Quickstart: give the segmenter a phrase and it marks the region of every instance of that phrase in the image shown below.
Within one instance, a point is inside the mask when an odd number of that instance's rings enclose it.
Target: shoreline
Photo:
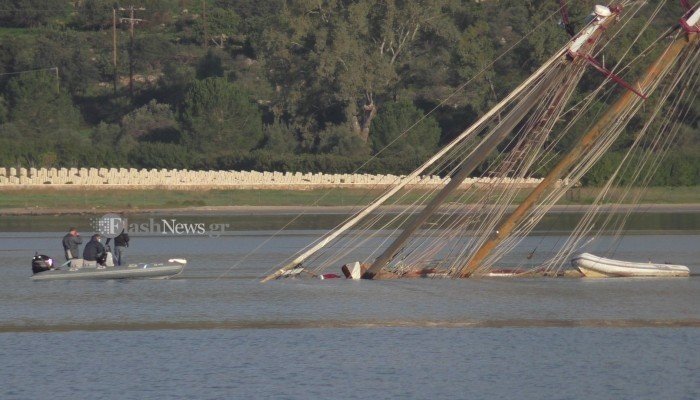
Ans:
[[[0,216],[35,216],[58,215],[95,215],[111,213],[136,215],[145,214],[194,215],[296,215],[300,214],[321,215],[347,215],[357,211],[363,207],[358,205],[340,206],[257,206],[244,205],[240,206],[193,206],[179,207],[121,208],[109,207],[88,209],[55,207],[21,207],[0,209]],[[600,211],[607,213],[644,213],[648,212],[659,213],[700,213],[700,203],[688,203],[684,204],[658,204],[620,205],[608,204],[600,206]],[[559,214],[582,213],[589,211],[593,206],[585,204],[554,205],[550,212]],[[399,213],[405,210],[410,206],[399,205],[379,206],[380,212]],[[479,212],[474,205],[465,205],[463,212]],[[513,211],[516,206],[512,205],[508,208]]]

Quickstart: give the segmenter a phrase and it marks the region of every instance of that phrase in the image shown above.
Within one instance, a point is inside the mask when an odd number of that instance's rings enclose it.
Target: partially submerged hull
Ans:
[[[577,269],[586,277],[686,277],[690,274],[689,269],[685,266],[680,265],[634,262],[630,262],[610,259],[596,256],[589,253],[583,253],[573,257],[571,261],[573,267]]]
[[[100,269],[93,267],[84,267],[76,270],[62,269],[51,270],[35,274],[30,278],[37,281],[42,280],[56,280],[115,279],[165,278],[169,278],[181,273],[186,264],[186,260],[178,259],[171,259],[167,264],[159,263],[144,263],[118,267],[107,267]]]

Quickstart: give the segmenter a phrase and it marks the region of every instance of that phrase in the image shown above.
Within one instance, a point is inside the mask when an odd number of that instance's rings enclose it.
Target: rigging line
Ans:
[[[426,235],[418,242],[414,239],[402,252],[402,259],[406,259],[413,256],[414,253],[419,252],[423,249],[422,259],[430,255],[429,251],[435,252],[446,245],[447,241],[459,235],[459,226],[464,226],[465,222],[474,221],[476,217],[470,213],[464,211],[467,206],[461,206],[456,206],[450,207],[440,215],[437,221],[431,230],[437,232],[437,235]],[[492,181],[487,190],[480,194],[480,200],[473,204],[468,206],[473,210],[475,209],[480,210],[488,209],[484,199],[490,198],[492,193],[496,190],[503,190],[506,184],[499,181]],[[457,201],[457,204],[462,204],[464,199],[473,197],[476,193],[473,189],[462,193]],[[487,212],[482,212],[477,218],[484,218]]]
[[[635,172],[631,178],[631,182],[624,187],[620,197],[623,199],[629,199],[629,203],[635,205],[635,209],[638,209],[639,201],[651,178],[651,174],[647,173],[640,180],[640,176],[644,168],[649,168],[649,172],[653,171],[657,168],[662,157],[667,153],[668,147],[665,147],[663,152],[655,155],[655,157],[645,157],[640,163],[635,166],[636,168]],[[622,238],[624,228],[634,208],[629,207],[624,214],[616,218],[613,240],[611,245],[608,250],[608,254],[615,252]],[[631,193],[632,183],[636,181],[640,182],[636,187],[639,189]],[[672,127],[668,137],[673,138],[678,131]],[[624,176],[622,173],[620,177]]]
[[[459,236],[461,231],[469,228],[476,220],[486,218],[492,208],[487,202],[495,192],[500,192],[507,189],[511,183],[495,178],[480,193],[477,184],[473,185],[467,190],[463,191],[461,195],[454,201],[458,206],[445,206],[440,208],[447,208],[446,212],[442,212],[435,225],[432,229],[437,232],[444,231],[436,236],[429,236],[425,237],[419,242],[411,244],[412,250],[408,253],[404,252],[403,258],[406,259],[414,253],[434,243],[436,248],[445,246],[447,241]],[[473,212],[466,212],[467,208],[474,210],[487,210],[479,213],[477,218]],[[475,202],[470,200],[479,193],[479,199]],[[488,175],[488,170],[481,174],[482,177]],[[471,201],[471,204],[467,205],[467,201]],[[451,255],[455,250],[450,250]]]
[[[372,234],[367,237],[363,237],[362,234],[372,228],[375,223],[380,221],[381,217],[386,214],[383,213],[370,221],[364,224],[361,230],[353,229],[352,232],[353,237],[349,242],[345,244],[334,258],[315,268],[319,271],[329,266],[333,263],[346,256],[355,249],[382,232],[397,221],[403,218],[405,220],[398,225],[403,225],[408,217],[411,210],[416,208],[426,201],[429,196],[440,188],[440,185],[436,185],[427,191],[423,190],[421,195],[411,204],[384,224],[384,226],[378,228],[379,232]],[[450,159],[444,159],[434,169],[439,173],[450,166]],[[393,202],[397,204],[400,200],[414,190],[408,190],[398,199]],[[341,240],[349,235],[350,232],[341,236],[336,240]],[[469,151],[469,146],[467,146],[465,151]],[[415,191],[422,191],[418,187]],[[438,171],[437,169],[439,165],[442,165]],[[361,238],[362,240],[358,243]]]
[[[484,71],[509,52],[545,24],[555,13],[551,13],[549,17],[541,22],[530,31],[528,32],[510,48],[505,51],[500,55],[486,67],[469,80],[469,81],[462,85],[444,100],[441,102],[427,114],[420,119],[390,143],[362,164],[356,171],[360,170],[387,148],[393,144],[409,130],[411,129],[436,110],[463,88],[477,77]],[[320,197],[322,198],[326,196],[330,191]],[[276,236],[274,234],[270,239],[270,240]],[[283,227],[277,234],[285,228]],[[231,267],[231,269],[235,267],[235,265]],[[304,214],[302,213],[299,217]]]
[[[528,159],[523,159],[521,164],[522,174],[526,173],[526,171],[530,169],[529,165],[533,162],[535,157],[538,157],[539,151],[540,146],[542,141],[546,138],[544,136],[538,140],[540,140],[540,144],[532,146],[532,153],[529,157],[529,162]],[[547,127],[542,128],[543,132],[552,129]],[[573,89],[573,88],[567,89],[570,93]],[[553,121],[559,115],[554,115]],[[550,125],[554,125],[553,124],[550,120]],[[505,255],[505,251],[501,254]],[[563,106],[560,106],[560,110],[561,108]],[[563,96],[566,97],[566,94]],[[497,251],[498,253],[498,248]]]
[[[603,43],[598,50],[592,55],[596,57],[602,53],[610,44],[616,37],[622,33],[624,29],[636,16],[646,4],[646,2],[639,2],[636,8],[632,8],[628,9],[625,5],[624,8],[623,14],[619,16],[619,20],[624,20],[623,24],[615,24],[612,29],[614,30],[609,36],[608,40]]]
[[[411,236],[447,198],[483,161],[507,136],[529,112],[536,105],[535,100],[543,94],[555,84],[564,71],[565,65],[561,64],[552,65],[551,61],[540,67],[542,72],[533,76],[528,82],[538,80],[529,91],[522,92],[522,96],[516,105],[507,115],[486,137],[482,139],[478,147],[474,150],[475,156],[467,158],[460,169],[455,174],[452,179],[426,206],[372,264],[370,268],[365,272],[366,276],[373,277],[388,263],[393,259],[397,252]],[[553,81],[549,76],[558,78]],[[554,60],[559,58],[556,54]]]
[[[408,190],[400,197],[393,202],[394,204],[398,203],[412,192],[417,191],[422,195],[414,201],[412,205],[403,209],[398,216],[394,216],[391,220],[387,221],[383,227],[379,227],[380,230],[383,230],[403,217],[404,221],[399,226],[406,222],[403,214],[407,214],[424,202],[426,198],[436,191],[440,189],[440,185],[435,185],[430,190],[426,191],[416,186],[416,189]],[[431,173],[442,174],[445,169],[453,166],[451,157],[455,157],[460,160],[475,144],[468,141],[463,144],[450,151],[447,157],[432,168]],[[373,220],[363,224],[361,230],[353,229],[353,238],[350,242],[345,244],[341,250],[340,255],[336,258],[346,256],[351,249],[351,245],[357,241],[361,233],[371,228],[385,213],[381,213],[377,218],[373,218]],[[365,242],[363,239],[362,243],[353,245],[356,247]],[[315,269],[324,268],[323,264]],[[348,236],[344,234],[338,240]],[[459,150],[462,154],[456,154]],[[459,149],[464,148],[464,150]]]
[[[429,249],[424,250],[416,263],[422,263],[426,259],[430,257],[447,244],[447,240],[452,238],[460,233],[454,228],[459,225],[466,219],[470,219],[470,215],[467,214],[460,217],[454,218],[455,214],[459,213],[462,208],[454,207],[451,213],[445,213],[439,217],[436,223],[437,227],[431,228],[434,230],[444,229],[443,233],[433,236],[425,236],[419,243],[414,243],[415,240],[405,246],[401,259],[405,260],[414,253],[434,243],[436,243]],[[499,192],[501,197],[516,183],[502,179],[507,176],[507,171],[498,176],[494,176],[488,187],[489,189],[482,197],[483,201],[491,197],[490,194],[494,192]],[[520,127],[519,132],[511,138],[509,142],[504,147],[504,149],[510,148],[517,139],[521,144],[525,138],[524,132],[531,128],[527,127],[533,125],[535,121],[543,118],[539,115],[544,112],[551,100],[543,101],[538,107],[538,111],[534,112],[530,122]],[[507,152],[504,150],[501,155],[505,153],[509,155],[499,160],[498,158],[494,161],[493,166],[489,167],[482,173],[482,177],[491,175],[493,170],[497,171],[504,169],[498,165],[504,165],[511,162],[516,158],[513,151]],[[459,204],[462,198],[468,193],[464,191],[456,200]],[[497,199],[496,204],[502,201]],[[553,97],[553,95],[548,95],[548,97]]]
[[[462,225],[467,221],[473,220],[476,217],[470,213],[464,212],[464,207],[450,207],[451,212],[443,212],[438,223],[429,230],[437,233],[437,235],[424,235],[420,240],[414,239],[412,243],[407,244],[404,250],[396,257],[410,264],[421,264],[437,253],[448,244],[448,241],[459,235],[459,230],[454,227]],[[487,198],[488,196],[482,194],[482,198]],[[471,205],[472,209],[480,207]],[[478,218],[484,218],[482,213]],[[476,192],[470,191],[472,195]],[[410,262],[405,260],[415,260]],[[418,254],[416,259],[415,254]]]
[[[360,212],[349,222],[339,229],[330,233],[314,246],[295,258],[293,262],[284,266],[276,272],[265,277],[261,282],[265,282],[278,276],[285,271],[298,265],[315,252],[333,240],[345,230],[350,228],[354,224],[379,206],[386,199],[405,185],[399,185],[380,198]],[[461,134],[461,135],[436,154],[421,167],[409,175],[408,179],[403,180],[407,183],[440,157],[442,157],[450,148],[455,146],[459,141],[463,140],[476,130],[481,124],[509,101],[517,96],[527,84],[535,80],[535,78],[540,77],[543,71],[563,54],[564,49],[557,53],[532,76],[517,88],[508,98],[504,100],[498,108],[491,110],[485,115],[474,125]]]
[[[625,21],[621,24],[614,24],[615,31],[611,34],[607,35],[608,39],[598,46],[598,48],[593,51],[592,57],[597,58],[610,45],[617,36],[621,34],[625,27],[632,21],[639,11],[643,8],[646,3],[645,1],[636,2],[640,5],[633,12],[631,11],[627,12],[627,9],[625,5],[625,14],[620,16],[619,19]],[[651,24],[653,17],[648,20],[647,24],[643,27],[642,32]],[[575,109],[576,105],[575,103],[564,115],[568,114],[571,109]],[[631,50],[631,47],[627,48]],[[625,57],[623,56],[621,59]]]
[[[396,204],[415,190],[421,193],[421,194],[412,204],[405,208],[396,216],[379,228],[380,230],[386,228],[399,219],[404,217],[404,214],[410,213],[412,209],[417,207],[424,202],[426,198],[436,191],[440,189],[441,185],[435,185],[427,191],[417,187],[414,189],[408,190],[402,195],[392,202]],[[432,173],[442,174],[445,169],[451,167],[452,160],[450,158],[446,158],[440,161],[433,169]],[[463,145],[457,147],[450,153],[456,153],[463,146],[462,155],[454,154],[455,157],[460,158],[473,147],[473,144],[467,142]],[[362,231],[365,231],[373,227],[374,222],[364,224]],[[353,231],[354,235],[358,233],[355,228]],[[342,239],[345,235],[338,238]]]
[[[682,124],[681,121],[684,120],[690,110],[691,105],[697,95],[695,88],[698,82],[698,76],[696,73],[696,78],[687,83],[672,104],[671,110],[665,113],[665,119],[664,123],[657,133],[655,138],[659,139],[663,136],[665,143],[661,152],[653,158],[649,157],[651,165],[642,182],[642,190],[638,191],[633,198],[633,204],[637,204],[643,192],[668,151],[673,140],[676,136]],[[626,214],[621,218],[616,229],[615,239],[609,250],[614,252],[619,245],[621,238],[622,232],[631,213],[629,209]],[[634,171],[636,172],[627,187],[628,194],[634,181],[637,180],[648,160],[645,158],[642,165]],[[684,111],[682,108],[682,103],[688,93],[693,93],[692,99]],[[685,73],[679,73],[678,81],[668,92],[666,98],[671,95],[675,88],[682,78],[679,76]],[[688,64],[696,64],[699,52],[697,50],[694,59],[688,61]],[[660,112],[663,102],[662,102],[656,113]],[[651,117],[647,125],[651,126]],[[649,128],[645,125],[644,129],[645,131]],[[692,71],[691,75],[696,72]],[[666,135],[662,134],[667,131]]]
[[[498,221],[506,211],[513,200],[517,192],[516,188],[514,183],[503,190],[495,200],[494,205],[491,209],[491,211],[486,217],[482,219],[478,227],[476,227],[476,232],[491,232],[494,227],[494,221]],[[477,235],[477,237],[476,244],[482,243],[485,234]],[[463,249],[462,254],[466,249],[474,247],[472,242],[472,246],[468,246],[467,248]],[[518,173],[518,177],[522,176],[522,173]],[[524,160],[521,160],[521,165],[522,163]],[[524,168],[521,166],[517,168]]]
[[[438,220],[430,230],[438,231],[441,229],[446,229],[443,233],[436,235],[423,235],[422,239],[418,242],[414,241],[406,245],[403,251],[400,259],[405,261],[415,252],[419,251],[435,242],[436,244],[433,248],[424,250],[423,254],[415,262],[421,264],[434,253],[439,252],[439,247],[443,247],[448,239],[458,234],[454,229],[455,225],[460,225],[464,220],[470,218],[470,214],[462,213],[461,217],[453,218],[456,214],[461,212],[464,207],[452,207],[452,212],[446,213],[440,213]],[[482,199],[490,198],[490,192],[507,190],[513,184],[501,179],[491,181],[493,182],[488,186],[489,190],[482,195]],[[465,196],[471,196],[475,193],[472,191],[463,191],[456,201],[460,204]],[[490,174],[489,170],[485,170],[482,176],[486,176]],[[517,136],[512,138],[511,142],[517,139]]]
[[[488,237],[490,231],[492,231],[495,226],[488,231],[485,231],[480,241],[483,242],[484,238],[487,237]],[[580,114],[582,115],[584,110],[580,110]]]
[[[323,240],[323,236],[322,236],[311,243],[304,248],[305,249],[311,248],[312,247],[317,243]],[[336,229],[346,223],[353,218],[355,214],[353,214],[348,217],[344,221],[337,225],[335,229]],[[439,170],[438,169],[440,165],[440,163],[439,163],[433,167],[432,168],[428,173],[429,175],[435,173]],[[285,260],[285,262],[291,260],[303,251],[303,250],[300,251],[292,255]],[[399,182],[403,179],[402,177],[398,177],[394,182]],[[320,198],[322,198],[326,195],[330,193],[332,191],[329,191]],[[303,213],[302,213],[296,217],[295,218],[298,218],[305,214]],[[384,193],[388,193],[391,189],[387,189]],[[281,230],[277,232],[276,231],[275,235],[280,233]],[[376,186],[381,185],[378,183],[372,186]],[[255,252],[256,250],[252,250],[251,254]],[[455,151],[459,149],[459,147],[456,147]],[[316,203],[321,200],[319,198],[316,202]],[[451,150],[446,154],[450,154]],[[294,220],[294,219],[290,222],[290,225]],[[272,237],[268,239],[271,241]],[[468,144],[468,141],[464,142]],[[395,203],[399,201],[397,199],[397,201]]]
[[[598,199],[601,199],[608,191],[607,189],[604,189],[599,195]],[[595,213],[591,212],[585,217],[588,217],[590,219],[594,214]],[[609,180],[607,185],[605,186],[608,188],[610,187],[612,180],[613,179]],[[571,247],[577,246],[576,241],[575,240]],[[579,235],[583,234],[583,230],[582,230],[578,233]],[[564,249],[562,249],[562,250],[560,253],[567,251]],[[583,222],[583,221],[579,223],[579,225],[580,227]],[[599,204],[599,200],[597,201]]]
[[[366,259],[370,259],[379,249],[383,247],[386,242],[392,238],[392,235],[396,234],[396,233],[400,228],[401,230],[401,226],[395,228],[392,232],[392,234],[387,236],[381,244],[381,245],[376,248]],[[456,170],[461,166],[462,162],[459,163],[453,166],[452,173]],[[437,191],[442,189],[442,187],[436,187],[433,193],[437,192]],[[428,201],[427,196],[423,201]],[[405,220],[406,223],[409,220]]]
[[[553,148],[551,148],[545,152],[545,154],[552,153],[548,161],[552,159],[557,156],[558,152],[555,152]],[[610,87],[603,96],[604,98],[608,98],[613,90],[613,89],[614,88]],[[554,250],[558,244],[559,240],[559,239],[554,243],[552,244],[551,251],[555,251]],[[564,135],[559,135],[554,142],[558,142],[562,139]],[[542,167],[546,166],[546,161],[543,161],[543,163]],[[544,235],[543,234],[542,239],[544,239]],[[547,270],[546,266],[544,270]],[[546,265],[546,260],[545,263]]]
[[[328,240],[326,236],[320,238],[316,241],[311,244],[301,251],[296,253],[295,256],[302,253],[303,250],[307,252],[312,248],[317,247],[321,243]],[[388,189],[383,196],[385,198],[390,195],[396,192],[398,188]],[[346,226],[350,220],[357,219],[359,213],[352,216],[347,219],[343,226]],[[450,148],[441,150],[445,153],[442,154],[451,154],[454,150]],[[402,178],[402,182],[409,183],[410,179],[406,178]],[[464,144],[457,143],[453,147],[461,146]],[[368,213],[367,209],[365,209],[361,212]],[[376,200],[375,199],[375,203],[372,203],[376,206],[378,204]],[[513,93],[510,97],[516,97]],[[413,172],[412,175],[415,175],[416,171]],[[475,129],[471,130],[475,132]],[[336,230],[338,229],[336,226]],[[484,119],[484,117],[481,118]],[[432,157],[435,158],[435,156]],[[479,128],[482,129],[484,128]]]
[[[627,49],[616,66],[612,71],[619,75],[630,68],[635,62],[644,56],[646,56],[658,43],[664,39],[676,29],[674,28],[669,28],[661,34],[656,40],[649,45],[638,55],[631,60],[624,66],[620,67],[622,61],[632,49],[632,45],[628,46]],[[644,32],[649,28],[656,17],[660,9],[662,9],[663,3],[660,3],[644,25],[631,44],[635,44],[641,37]],[[572,108],[563,115],[565,115],[577,108],[582,102],[586,101],[586,97],[580,102],[571,107]],[[603,45],[606,46],[611,42],[613,38],[619,34],[621,30],[620,30]],[[627,24],[631,21],[630,17],[623,25]],[[641,8],[641,5],[637,12],[633,13],[633,18]],[[598,53],[597,51],[596,56],[602,52],[602,48]],[[588,96],[596,95],[593,93]],[[613,86],[610,90],[614,90]]]
[[[328,240],[332,240],[333,238],[334,237],[329,237],[325,239],[324,238],[322,242],[327,242]],[[267,276],[269,277],[264,280],[270,279],[270,276]],[[317,245],[315,246],[313,247],[315,247],[319,246]],[[360,217],[359,215],[356,217]],[[369,212],[368,210],[367,212]]]
[[[0,76],[9,75],[13,75],[26,73],[43,71],[52,70],[50,71],[57,70],[58,70],[58,67],[46,67],[48,68],[43,68],[26,70],[13,72],[0,73]]]
[[[642,135],[649,127],[654,119],[654,115],[658,114],[663,106],[667,97],[674,91],[672,87],[661,100],[653,115],[648,118],[647,122],[641,132]],[[619,169],[614,174],[608,181],[605,187],[609,189],[615,179],[616,179]],[[665,125],[669,123],[673,123],[674,118],[672,114],[676,113],[667,113],[665,120]],[[599,203],[601,198],[609,191],[605,188],[598,197],[595,203]],[[656,136],[655,141],[659,139],[663,134],[664,129],[662,128]],[[634,177],[627,186],[627,193],[634,183],[635,179]],[[624,225],[625,220],[629,215],[630,211],[628,210],[627,214],[624,219],[618,218],[619,221]],[[639,196],[641,196],[641,192],[635,195],[636,200],[633,199],[633,204],[637,204],[634,201],[638,202]],[[639,138],[636,140],[634,145],[636,146],[641,142],[641,138]],[[647,177],[649,177],[653,174],[653,170],[651,170],[647,173]],[[573,249],[568,250],[569,255],[575,250]],[[631,149],[626,156],[627,157],[634,149]],[[662,153],[657,159],[657,162],[660,157],[664,157]],[[578,234],[582,235],[586,233],[583,231]],[[561,264],[564,262],[560,260],[559,263]],[[562,249],[562,252],[565,252],[565,249]],[[576,243],[572,244],[577,247]],[[637,170],[641,172],[641,168]],[[606,220],[610,221],[610,217]],[[679,102],[674,102],[675,105]],[[619,240],[616,240],[619,244]],[[567,258],[569,256],[563,256]],[[623,198],[625,195],[623,193]],[[665,149],[668,150],[668,147]],[[599,232],[601,231],[599,228]],[[625,162],[625,160],[622,161]],[[581,225],[581,223],[578,224]],[[619,233],[619,227],[618,230]]]
[[[377,217],[361,231],[352,230],[352,234],[349,230],[344,236],[338,238],[337,240],[341,240],[349,235],[353,235],[353,238],[345,245],[329,260],[315,269],[320,270],[330,267],[330,265],[345,257],[368,241],[372,239],[390,225],[404,217],[404,222],[399,223],[401,224],[405,223],[405,210],[400,213],[401,214],[395,216],[390,220],[385,223],[383,227],[380,227],[378,232],[368,235],[363,235],[363,233],[371,229],[373,225],[381,220],[381,215]],[[421,202],[421,198],[425,196],[425,194],[414,201],[414,205]]]
[[[628,93],[627,96],[629,100],[630,106],[623,109],[623,117],[613,120],[612,127],[608,130],[610,139],[599,145],[597,141],[593,143],[594,149],[593,155],[587,154],[590,159],[585,162],[580,164],[577,178],[590,167],[592,160],[596,160],[602,153],[612,142],[622,130],[627,123],[631,116],[635,114],[641,106],[641,101],[637,98],[630,98]],[[654,76],[658,78],[648,84],[650,84],[649,93],[651,94],[658,85],[660,80],[668,70],[668,69]],[[527,227],[527,224],[523,225],[524,217],[515,220],[515,225],[511,230],[520,229],[519,227]],[[564,192],[554,190],[546,197],[556,200]],[[555,203],[553,202],[544,205],[543,209],[547,210]],[[481,256],[485,258],[493,258],[487,253]],[[679,42],[674,42],[679,52],[680,48]],[[571,183],[567,184],[561,186],[566,190]],[[532,210],[527,213],[533,215]],[[474,264],[470,261],[473,269]],[[571,179],[572,174],[568,175]],[[536,220],[533,216],[532,221]],[[479,260],[480,263],[484,260]],[[480,267],[480,264],[475,266]],[[496,244],[499,242],[492,242]],[[473,272],[472,269],[469,273]],[[597,155],[596,153],[597,146]]]
[[[514,183],[512,186],[501,192],[500,196],[495,203],[502,204],[499,208],[494,208],[491,218],[483,219],[481,225],[477,230],[477,232],[490,232],[494,228],[493,223],[489,223],[490,227],[486,227],[486,221],[499,220],[505,212],[509,204],[511,204],[517,191]],[[521,172],[516,172],[516,176],[520,178],[526,174],[530,164],[535,158],[538,151],[539,145],[531,145],[529,148],[532,155],[526,157],[521,159],[515,168]],[[540,128],[544,133],[552,128],[545,127]],[[501,177],[506,176],[508,170],[501,174]],[[478,242],[483,242],[484,237],[483,234]],[[471,246],[468,246],[463,249],[462,253],[464,253],[466,249],[471,248]],[[550,119],[549,125],[552,125],[554,119]],[[545,138],[543,137],[538,140],[542,140]]]

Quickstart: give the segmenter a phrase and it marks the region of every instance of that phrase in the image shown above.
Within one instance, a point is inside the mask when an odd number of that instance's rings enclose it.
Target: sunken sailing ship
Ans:
[[[609,69],[598,61],[604,50],[615,46],[614,38],[647,2],[622,1],[619,6],[596,6],[587,24],[535,72],[488,112],[409,175],[403,177],[374,200],[335,228],[290,258],[285,265],[265,277],[263,281],[306,274],[323,277],[326,270],[342,265],[346,277],[369,279],[412,277],[445,277],[460,278],[504,274],[495,267],[500,260],[531,232],[549,210],[602,157],[644,105],[648,115],[624,159],[566,241],[553,255],[532,269],[513,271],[505,275],[521,274],[562,275],[572,257],[606,229],[621,233],[630,211],[595,223],[600,205],[610,200],[610,188],[620,184],[621,170],[633,168],[636,179],[621,188],[627,202],[639,201],[639,193],[631,190],[634,183],[642,186],[650,180],[650,172],[661,162],[681,119],[687,114],[697,92],[700,31],[700,6],[690,7],[684,0],[685,13],[677,26],[667,31],[647,49],[625,64],[630,51],[664,5],[661,1],[632,44],[620,57],[616,65]],[[556,154],[555,146],[585,122],[597,100],[607,99],[615,93],[616,87],[622,87],[623,94],[594,119],[566,154]],[[584,73],[592,67],[606,77],[603,83],[572,106],[567,107]],[[536,175],[547,163],[553,164],[540,182],[513,210],[509,207],[522,189],[517,182]],[[635,84],[628,84],[620,76],[654,52],[658,54]],[[446,184],[428,191],[414,188],[416,181],[426,175],[444,175]],[[462,187],[463,182],[486,164],[483,174],[492,183],[485,188]],[[639,166],[634,164],[630,155],[641,148],[643,143],[653,143],[652,150]],[[409,198],[413,202],[392,214],[379,206],[405,203]],[[367,248],[361,262],[356,254]]]

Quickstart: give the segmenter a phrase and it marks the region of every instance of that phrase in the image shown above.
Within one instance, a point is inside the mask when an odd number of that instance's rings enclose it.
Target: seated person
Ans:
[[[91,239],[85,246],[83,253],[83,258],[87,264],[91,264],[95,263],[103,266],[106,258],[106,252],[105,248],[100,241],[102,235],[94,234]]]

